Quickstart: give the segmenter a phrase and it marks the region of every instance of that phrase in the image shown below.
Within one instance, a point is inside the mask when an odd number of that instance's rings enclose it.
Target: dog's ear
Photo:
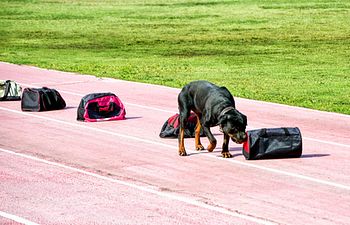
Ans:
[[[236,118],[245,126],[247,126],[247,116],[246,116],[240,112],[238,111],[236,111],[238,116]]]
[[[247,125],[247,116],[241,113],[243,119],[243,123],[246,127]]]

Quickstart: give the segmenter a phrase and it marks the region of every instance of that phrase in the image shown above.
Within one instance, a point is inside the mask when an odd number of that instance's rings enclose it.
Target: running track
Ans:
[[[0,62],[0,80],[13,79],[25,87],[37,87],[46,86],[58,89],[66,101],[68,107],[63,110],[37,113],[21,112],[20,102],[0,102],[0,224],[194,224],[350,224],[350,116],[262,102],[236,98],[237,108],[248,116],[248,129],[266,127],[299,126],[303,136],[303,157],[296,159],[246,161],[241,153],[241,146],[230,142],[230,150],[234,157],[230,159],[220,158],[222,138],[217,129],[212,129],[218,138],[218,148],[211,153],[193,151],[194,139],[185,139],[189,157],[178,157],[176,140],[158,138],[161,126],[167,118],[177,112],[177,95],[180,89],[109,79],[105,79]],[[88,123],[76,121],[76,111],[81,98],[89,92],[115,92],[125,104],[127,111],[127,120],[110,122]],[[203,145],[209,142],[202,138]]]

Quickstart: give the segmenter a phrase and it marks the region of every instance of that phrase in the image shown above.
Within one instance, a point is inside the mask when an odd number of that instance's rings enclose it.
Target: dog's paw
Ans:
[[[230,158],[233,156],[228,152],[223,152],[221,153],[223,158]]]
[[[211,152],[215,149],[216,145],[216,143],[210,143],[207,149],[210,153]]]
[[[186,151],[180,151],[179,154],[181,156],[187,156],[187,155]]]
[[[203,144],[202,146],[201,144],[196,146],[196,150],[199,151],[204,150]]]

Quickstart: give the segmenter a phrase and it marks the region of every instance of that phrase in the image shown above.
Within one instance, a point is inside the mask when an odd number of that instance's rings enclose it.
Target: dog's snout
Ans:
[[[240,144],[246,141],[247,137],[246,133],[244,132],[240,132],[236,133],[237,134],[231,136],[231,139],[235,142],[239,144]]]
[[[244,132],[241,133],[241,138],[240,139],[244,141],[246,141],[247,137],[247,134]]]

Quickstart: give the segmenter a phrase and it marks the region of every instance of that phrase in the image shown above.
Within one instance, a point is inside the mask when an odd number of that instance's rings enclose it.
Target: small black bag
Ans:
[[[247,141],[243,145],[243,154],[247,160],[261,159],[284,158],[296,158],[301,156],[302,152],[302,139],[300,129],[296,127],[294,128],[267,128],[255,130],[247,131]]]
[[[159,135],[161,138],[178,138],[180,128],[179,119],[179,114],[177,113],[166,120],[161,129],[161,131]],[[193,113],[192,112],[187,120],[187,124],[184,133],[184,137],[186,138],[190,138],[195,137],[195,130],[197,122],[197,118],[195,114]],[[199,136],[205,136],[205,135],[202,128]]]
[[[25,88],[23,91],[21,103],[21,107],[22,111],[33,111],[35,112],[42,111],[57,110],[62,109],[66,107],[66,103],[57,90],[48,88],[46,87],[42,87],[44,88]]]

